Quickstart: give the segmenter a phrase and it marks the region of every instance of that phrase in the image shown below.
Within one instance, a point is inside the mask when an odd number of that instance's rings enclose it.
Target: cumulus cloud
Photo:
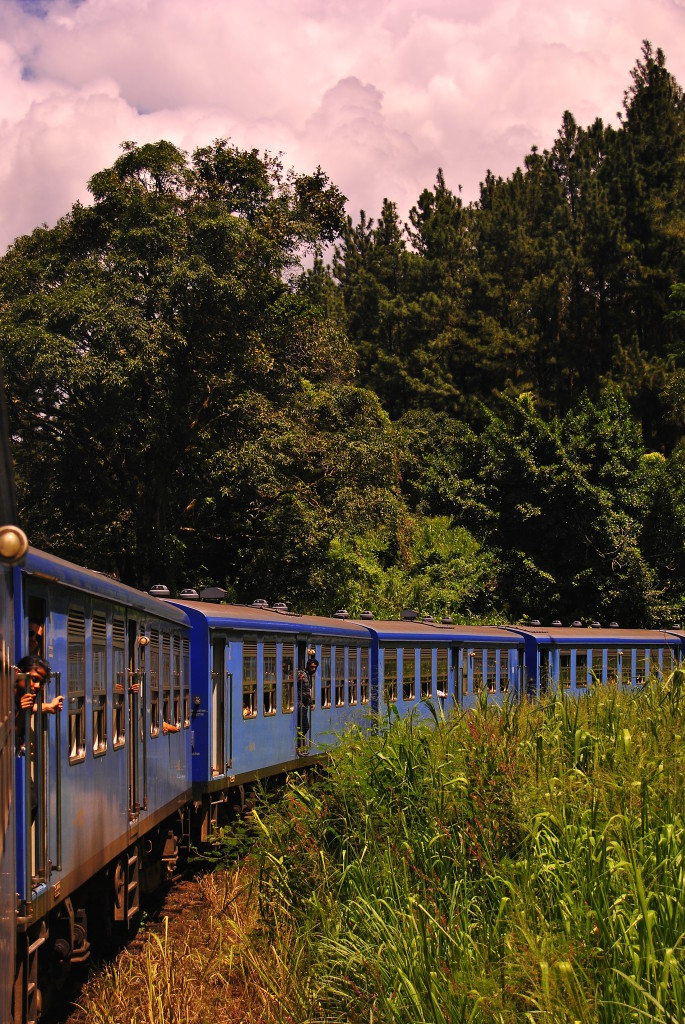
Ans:
[[[404,215],[443,166],[448,185],[473,200],[488,167],[503,176],[512,172],[532,146],[551,146],[566,108],[583,124],[615,118],[644,37],[665,49],[670,70],[683,82],[685,58],[671,42],[683,37],[685,9],[681,0],[576,0],[575,5],[554,5],[545,0],[367,0],[251,0],[86,0],[2,0],[0,7],[0,252],[18,235],[43,222],[54,223],[76,200],[87,201],[87,178],[114,161],[125,138],[144,142],[166,137],[187,150],[224,136],[240,146],[284,152],[285,162],[307,172],[320,164],[347,196],[353,217],[361,207],[376,217],[384,195],[396,201]]]

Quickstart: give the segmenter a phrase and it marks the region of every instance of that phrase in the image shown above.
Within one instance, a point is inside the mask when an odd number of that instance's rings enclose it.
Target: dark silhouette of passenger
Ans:
[[[310,674],[306,671],[300,669],[297,674],[297,680],[298,702],[297,708],[298,714],[298,720],[297,724],[298,732],[297,742],[298,752],[303,752],[303,748],[306,748],[307,736],[309,732],[310,725],[309,720],[309,711],[312,701],[312,683]]]

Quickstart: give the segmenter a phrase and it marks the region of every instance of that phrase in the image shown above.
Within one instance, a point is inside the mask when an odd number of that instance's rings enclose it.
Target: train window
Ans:
[[[483,690],[483,651],[479,650],[469,651],[469,657],[472,662],[472,692],[479,695]]]
[[[67,630],[67,670],[69,763],[81,762],[85,757],[86,746],[85,725],[85,617],[82,611],[70,609],[68,613]]]
[[[28,654],[46,658],[45,634],[46,616],[46,603],[42,598],[30,597],[28,603],[28,645],[26,649]]]
[[[464,697],[468,695],[468,658],[466,650],[462,649],[460,651],[459,658],[461,677],[461,686],[462,694]]]
[[[497,651],[494,649],[488,649],[486,652],[486,684],[487,692],[491,694],[496,692],[497,686]]]
[[[158,736],[160,731],[159,698],[159,633],[157,629],[150,629],[148,650],[149,654],[150,696],[150,735],[154,737]]]
[[[181,639],[176,634],[173,638],[172,661],[172,724],[179,725],[181,721],[181,705],[182,697],[181,674]]]
[[[428,698],[432,696],[432,650],[428,649],[422,649],[420,653],[420,688],[421,698]]]
[[[616,685],[618,681],[618,653],[617,649],[609,649],[607,652],[607,675],[606,682],[610,685]]]
[[[445,647],[438,647],[437,654],[436,689],[438,697],[442,696],[446,697],[449,686],[449,678],[447,658],[447,651]]]
[[[539,650],[539,686],[541,695],[547,694],[549,689],[551,672],[550,657],[550,652],[548,648],[544,648]]]
[[[188,639],[183,639],[182,644],[182,689],[183,697],[182,701],[183,715],[183,727],[188,728],[190,724],[190,696],[189,692],[190,670],[190,648]]]
[[[675,668],[675,656],[673,648],[668,647],[664,653],[664,658],[665,664],[667,658],[668,671],[673,672]]]
[[[385,648],[383,657],[384,701],[387,704],[397,702],[398,673],[397,668],[398,662],[396,649]]]
[[[354,706],[358,704],[358,663],[359,647],[355,650],[350,650],[348,656],[348,704]]]
[[[369,650],[366,648],[362,648],[360,654],[360,701],[362,705],[369,705]]]
[[[95,755],[99,755],[105,752],[107,747],[107,715],[106,710],[107,688],[107,627],[105,615],[93,614],[91,627],[92,685],[93,750]]]
[[[571,686],[571,651],[567,649],[559,650],[559,686],[567,688]]]
[[[332,672],[331,655],[331,647],[321,647],[321,704],[322,708],[327,708],[331,707]]]
[[[112,675],[113,681],[112,742],[114,748],[122,747],[125,743],[125,643],[125,628],[123,620],[114,619],[112,626]]]
[[[649,655],[648,676],[659,676],[661,671],[660,660],[660,648],[649,648]]]
[[[336,646],[335,651],[335,706],[338,707],[344,706],[345,702],[345,648],[341,646]]]
[[[408,702],[416,700],[416,661],[414,648],[404,648],[402,660],[402,684],[403,700]]]
[[[646,678],[646,654],[645,649],[642,648],[635,651],[635,681],[637,685],[643,684]]]
[[[252,643],[243,643],[243,709],[242,713],[244,718],[253,718],[257,716],[257,645]]]
[[[449,681],[448,683],[448,651],[444,648],[439,648],[437,652],[437,662],[436,685],[437,697],[446,697],[448,694]]]
[[[162,662],[161,666],[162,698],[162,722],[171,723],[171,638],[169,633],[162,633]]]
[[[499,648],[499,689],[501,693],[505,693],[509,691],[509,651],[505,648]]]
[[[588,659],[588,655],[586,650],[576,650],[576,661],[575,684],[577,688],[587,688]]]
[[[281,661],[282,693],[282,713],[292,713],[294,709],[294,647],[284,643],[282,646]]]
[[[277,652],[275,644],[264,644],[263,653],[263,708],[265,716],[275,715],[277,711]]]

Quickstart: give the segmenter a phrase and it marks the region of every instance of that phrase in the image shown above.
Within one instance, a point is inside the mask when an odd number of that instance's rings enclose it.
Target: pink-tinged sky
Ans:
[[[487,169],[507,177],[535,144],[542,149],[552,145],[566,108],[585,126],[599,116],[614,123],[644,38],[665,50],[668,69],[685,86],[685,0],[386,0],[0,0],[0,254],[15,237],[44,222],[51,226],[77,200],[88,201],[87,178],[116,159],[123,139],[141,143],[166,138],[187,150],[227,136],[239,147],[283,152],[285,164],[307,172],[320,165],[349,198],[348,211],[356,218],[361,207],[375,218],[385,195],[396,201],[403,216],[442,165],[448,186],[473,200]]]

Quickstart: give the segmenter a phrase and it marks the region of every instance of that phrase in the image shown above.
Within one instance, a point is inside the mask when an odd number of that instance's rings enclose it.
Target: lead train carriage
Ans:
[[[2,785],[16,785],[17,967],[14,998],[14,1020],[25,1022],[39,1019],[41,989],[58,983],[70,966],[89,955],[88,918],[129,924],[138,911],[140,895],[170,873],[193,831],[206,838],[225,801],[238,802],[246,783],[308,763],[348,725],[395,706],[399,714],[429,715],[430,706],[469,708],[481,700],[502,701],[559,689],[582,694],[593,681],[637,686],[653,671],[668,672],[681,657],[685,636],[681,631],[469,626],[415,620],[384,622],[294,615],[259,601],[251,607],[158,599],[31,548],[22,567],[14,570],[14,650],[28,651],[28,622],[39,623],[52,673],[46,698],[64,694],[64,709],[57,715],[33,715],[30,756],[13,756],[13,772],[3,769]],[[316,660],[308,734],[298,735],[297,672],[311,656]],[[5,913],[3,929],[12,929],[11,914]]]

